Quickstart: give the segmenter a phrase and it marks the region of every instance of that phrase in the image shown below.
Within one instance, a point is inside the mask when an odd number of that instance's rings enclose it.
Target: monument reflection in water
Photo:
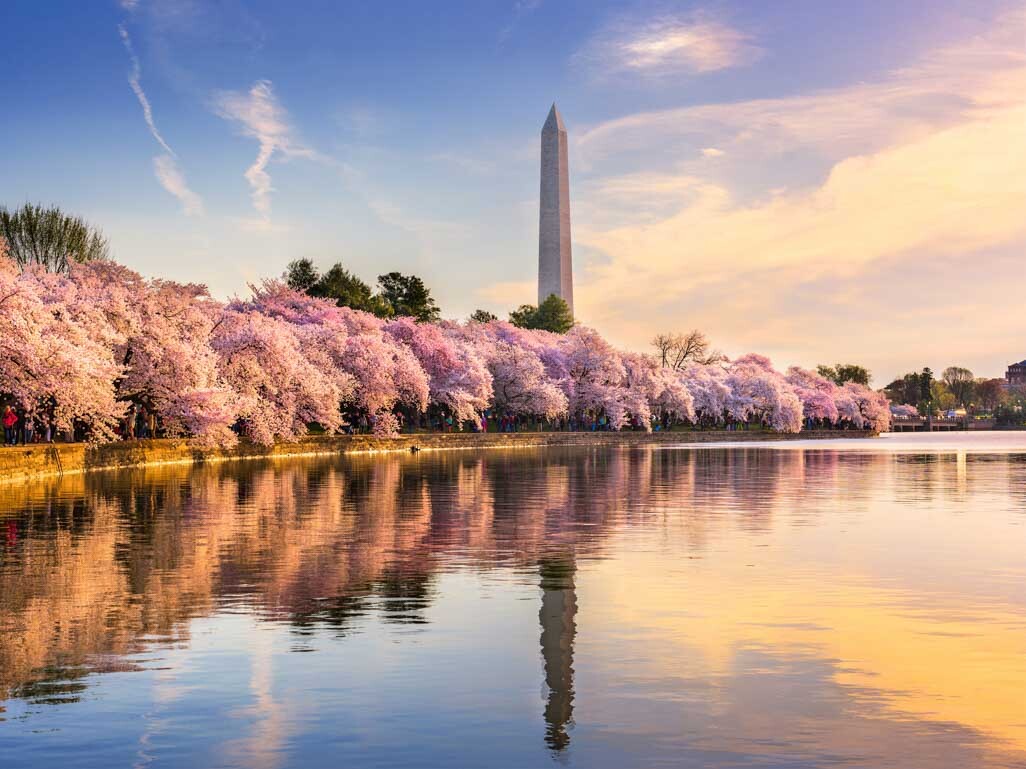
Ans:
[[[1021,693],[1026,685],[1025,463],[1019,453],[873,453],[810,449],[631,450],[570,448],[151,469],[0,489],[0,705],[0,749],[5,765],[308,766],[545,766],[554,757],[570,765],[801,766],[1021,766],[1026,760]]]

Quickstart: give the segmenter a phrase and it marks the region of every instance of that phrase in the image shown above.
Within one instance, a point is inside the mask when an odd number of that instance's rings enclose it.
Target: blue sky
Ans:
[[[279,274],[289,260],[307,255],[323,266],[340,260],[368,280],[391,269],[422,274],[452,318],[484,306],[501,314],[533,297],[537,255],[538,134],[552,100],[558,102],[569,130],[577,304],[580,317],[620,344],[642,349],[655,331],[700,326],[727,352],[767,351],[780,366],[848,358],[868,362],[881,380],[911,367],[960,362],[992,376],[1023,355],[993,294],[1026,289],[1022,261],[1026,204],[1022,121],[1026,31],[1021,4],[1002,1],[617,3],[510,0],[504,2],[394,3],[161,0],[58,2],[7,1],[3,20],[5,101],[0,203],[55,202],[104,227],[117,259],[148,275],[207,283],[217,297],[246,292],[247,282]]]

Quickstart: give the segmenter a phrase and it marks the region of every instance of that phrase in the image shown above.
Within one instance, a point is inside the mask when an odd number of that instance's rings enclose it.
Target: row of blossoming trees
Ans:
[[[403,414],[409,419],[427,410],[478,423],[482,412],[583,425],[599,420],[614,430],[630,424],[650,430],[653,421],[699,425],[754,424],[793,433],[808,425],[886,429],[889,405],[884,397],[860,385],[837,386],[813,372],[793,368],[781,375],[762,356],[750,355],[723,364],[691,366],[680,371],[660,367],[652,356],[615,350],[593,330],[577,326],[565,335],[519,329],[503,321],[418,323],[408,318],[385,320],[291,290],[278,280],[253,287],[251,298],[223,303],[212,299],[203,286],[144,279],[132,270],[106,261],[73,266],[67,275],[30,268],[22,270],[0,257],[0,389],[25,409],[47,414],[61,430],[77,429],[94,441],[112,440],[129,404],[139,403],[158,415],[163,434],[192,436],[213,444],[232,444],[241,435],[264,444],[305,434],[312,423],[331,433],[365,417],[379,434],[394,434]]]

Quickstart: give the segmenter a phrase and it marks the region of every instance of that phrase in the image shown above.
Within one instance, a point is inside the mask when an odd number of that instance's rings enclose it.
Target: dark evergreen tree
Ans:
[[[567,302],[554,294],[552,294],[538,306],[524,304],[509,314],[510,322],[519,327],[530,329],[540,329],[562,334],[570,330],[574,324],[574,319]]]
[[[380,296],[391,308],[393,316],[410,316],[421,322],[434,321],[440,319],[440,311],[422,280],[416,276],[407,276],[397,272],[391,272],[378,277],[378,285],[380,289]]]

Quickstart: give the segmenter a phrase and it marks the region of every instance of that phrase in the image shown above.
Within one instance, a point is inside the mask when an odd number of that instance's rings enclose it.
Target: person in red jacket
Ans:
[[[16,445],[17,429],[18,416],[15,410],[8,404],[4,409],[2,420],[5,438],[5,445]]]

